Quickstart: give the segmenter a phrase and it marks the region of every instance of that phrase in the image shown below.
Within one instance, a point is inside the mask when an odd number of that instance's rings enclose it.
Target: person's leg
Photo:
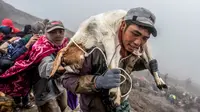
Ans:
[[[58,104],[56,99],[52,99],[54,100],[49,100],[48,102],[41,106],[38,106],[38,108],[39,112],[62,112]]]
[[[57,97],[57,101],[60,108],[62,112],[67,112],[67,106],[68,108],[67,101],[67,94],[65,89],[64,92]]]

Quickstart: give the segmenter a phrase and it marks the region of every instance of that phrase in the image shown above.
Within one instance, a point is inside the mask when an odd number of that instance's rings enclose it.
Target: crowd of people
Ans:
[[[0,71],[1,75],[0,82],[0,90],[7,95],[11,96],[14,100],[15,106],[15,111],[19,111],[23,108],[29,109],[36,105],[30,102],[31,97],[35,96],[34,97],[35,102],[41,112],[50,110],[56,112],[65,111],[63,110],[67,109],[68,103],[71,103],[72,99],[68,99],[71,98],[77,100],[77,96],[72,93],[67,92],[62,86],[59,80],[59,77],[51,80],[49,79],[48,74],[51,66],[49,65],[52,60],[51,58],[55,57],[57,52],[67,44],[69,38],[65,38],[64,35],[65,29],[63,24],[59,21],[51,21],[51,22],[47,19],[33,23],[29,25],[25,25],[22,31],[15,27],[12,20],[8,18],[4,18],[0,27],[0,39],[1,44],[0,47],[1,51],[0,64]],[[78,105],[77,101],[75,106],[74,103],[73,101],[70,108],[75,109]],[[67,97],[68,94],[71,97]],[[33,96],[32,91],[34,94]]]

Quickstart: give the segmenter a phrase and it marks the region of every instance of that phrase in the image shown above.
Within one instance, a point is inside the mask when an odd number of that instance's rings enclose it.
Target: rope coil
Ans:
[[[102,54],[105,60],[107,59],[105,53],[102,51],[103,50],[98,47],[93,48],[89,53],[87,52],[83,49],[72,39],[71,40],[80,50],[84,52],[86,57],[90,55],[91,53],[92,55],[92,51],[93,53],[95,49],[98,49]],[[131,92],[132,86],[132,79],[128,73],[122,68],[118,68],[120,67],[116,68],[117,69],[121,70],[122,71],[127,75],[130,80],[131,85],[128,91],[127,90],[127,94],[126,92],[123,96],[122,94],[121,97],[125,97]],[[124,80],[120,82],[120,85],[124,83],[127,79],[126,76],[125,76],[122,74],[119,75],[121,76],[125,79]],[[108,67],[109,67],[108,63],[107,66]],[[115,54],[116,53],[112,54],[115,55]]]

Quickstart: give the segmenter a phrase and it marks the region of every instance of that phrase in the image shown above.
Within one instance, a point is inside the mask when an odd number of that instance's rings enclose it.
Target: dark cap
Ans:
[[[124,20],[131,20],[132,22],[132,23],[143,26],[149,27],[151,30],[152,35],[155,37],[157,36],[157,31],[155,27],[154,26],[156,18],[154,14],[147,9],[140,7],[136,8],[133,8],[129,10],[124,18]]]
[[[63,23],[60,21],[52,21],[48,23],[47,23],[46,27],[46,31],[47,33],[52,31],[56,29],[61,29],[65,30]]]

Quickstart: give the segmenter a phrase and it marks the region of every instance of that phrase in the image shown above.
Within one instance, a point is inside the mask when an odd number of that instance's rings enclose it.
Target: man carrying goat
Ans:
[[[79,36],[79,33],[87,32],[85,39],[89,37],[91,37],[89,41],[91,42],[93,41],[92,37],[96,36],[104,38],[101,42],[97,42],[95,47],[98,47],[98,49],[89,49],[85,50],[88,52],[92,51],[90,55],[84,57],[84,61],[80,69],[77,70],[74,66],[68,67],[68,72],[65,72],[62,82],[65,88],[69,90],[74,93],[80,93],[80,104],[82,112],[130,112],[129,104],[127,100],[128,98],[128,93],[130,92],[132,85],[130,77],[131,72],[140,70],[149,69],[155,79],[157,86],[161,87],[166,84],[159,77],[156,73],[158,71],[157,62],[156,60],[151,58],[150,54],[148,51],[147,42],[151,34],[155,37],[157,36],[157,32],[154,26],[155,22],[155,17],[153,13],[148,10],[144,8],[138,7],[140,8],[132,8],[127,12],[123,10],[119,10],[113,11],[108,12],[97,15],[85,21],[86,25],[83,23],[80,27],[75,36]],[[114,44],[117,49],[119,45],[121,50],[116,50],[116,54],[120,54],[120,59],[118,67],[122,69],[112,69],[107,66],[106,57],[109,56],[104,54],[107,49],[106,43],[110,45]],[[116,105],[115,101],[117,97],[109,91],[111,89],[120,87],[120,104]],[[108,36],[112,37],[109,41]],[[147,55],[148,59],[144,57]]]

